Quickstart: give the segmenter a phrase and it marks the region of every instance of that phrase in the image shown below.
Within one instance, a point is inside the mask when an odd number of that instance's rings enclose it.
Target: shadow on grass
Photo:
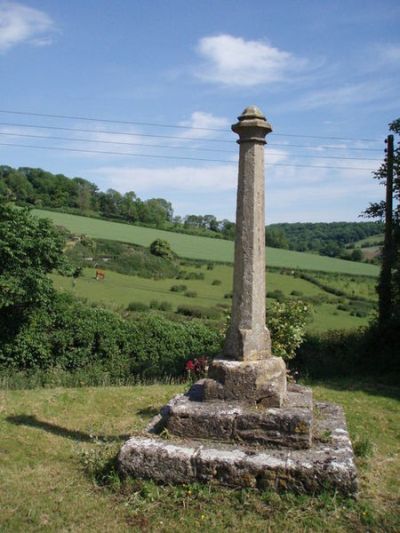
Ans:
[[[151,418],[159,414],[160,410],[160,408],[156,408],[151,406],[137,410],[136,413],[137,415],[145,417]]]
[[[124,440],[126,440],[131,436],[127,435],[118,435],[114,436],[110,435],[93,435],[77,430],[71,430],[55,424],[40,420],[34,415],[18,415],[6,417],[6,421],[12,424],[24,426],[33,427],[62,437],[81,442],[91,442],[95,441],[112,442],[118,442]]]

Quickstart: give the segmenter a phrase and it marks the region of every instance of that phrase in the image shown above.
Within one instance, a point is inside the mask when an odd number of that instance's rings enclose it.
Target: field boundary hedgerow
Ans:
[[[33,212],[36,216],[49,218],[57,225],[63,226],[73,233],[85,234],[93,238],[116,240],[123,242],[148,246],[157,238],[163,238],[169,242],[172,249],[179,257],[193,259],[201,259],[211,261],[232,262],[234,245],[232,241],[199,236],[195,236],[136,226],[56,212],[34,209]],[[378,276],[379,268],[375,265],[355,262],[300,252],[266,247],[267,265],[297,269],[330,272],[349,273],[347,274]]]

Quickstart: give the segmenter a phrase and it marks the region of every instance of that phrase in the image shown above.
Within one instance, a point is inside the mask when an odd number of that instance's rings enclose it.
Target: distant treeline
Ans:
[[[269,225],[267,228],[267,241],[269,246],[300,251],[317,252],[321,254],[334,257],[339,256],[346,256],[345,247],[349,244],[373,235],[376,235],[384,232],[384,225],[380,222],[332,222],[330,223],[282,223]]]
[[[116,220],[174,231],[233,240],[235,233],[235,224],[227,219],[219,220],[213,215],[200,215],[190,214],[184,217],[174,216],[172,204],[164,198],[141,199],[132,191],[122,194],[112,188],[104,192],[99,190],[97,185],[79,177],[69,178],[61,174],[55,174],[39,169],[24,167],[16,169],[9,166],[0,166],[0,196],[16,202],[20,205],[27,205]],[[293,250],[318,252],[323,255],[350,257],[344,249],[347,244],[383,232],[383,224],[378,222],[334,222],[332,223],[285,223],[268,225],[266,229],[266,242],[268,246]]]

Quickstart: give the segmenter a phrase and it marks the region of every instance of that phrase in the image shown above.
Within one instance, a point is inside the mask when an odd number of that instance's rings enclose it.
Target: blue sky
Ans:
[[[196,0],[69,0],[0,2],[0,110],[83,117],[68,119],[0,112],[0,143],[0,163],[15,166],[32,166],[92,180],[102,189],[133,190],[142,198],[165,197],[173,203],[175,214],[214,214],[219,218],[234,219],[237,170],[237,146],[230,126],[246,105],[257,104],[273,126],[266,152],[267,222],[356,220],[369,201],[381,200],[384,191],[370,176],[383,154],[387,123],[400,116],[399,88],[400,74],[400,2],[388,0],[274,1]],[[129,122],[121,123],[86,121],[84,117]],[[185,128],[143,125],[139,122],[180,126]],[[97,153],[106,151],[132,154],[124,155]]]

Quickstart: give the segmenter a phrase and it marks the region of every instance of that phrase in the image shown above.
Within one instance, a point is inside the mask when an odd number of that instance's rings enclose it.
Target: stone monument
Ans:
[[[287,385],[285,361],[272,355],[270,334],[266,326],[265,307],[265,224],[264,201],[264,154],[265,136],[273,130],[258,107],[252,106],[245,109],[231,129],[239,135],[240,155],[239,160],[233,293],[231,323],[226,337],[222,354],[211,362],[207,378],[199,381],[186,393],[173,398],[150,423],[146,434],[132,437],[122,446],[118,458],[121,474],[153,479],[165,483],[209,482],[236,487],[253,487],[314,493],[328,488],[353,496],[357,491],[357,481],[352,449],[343,412],[339,406],[322,403],[313,404],[311,390],[294,384]]]

